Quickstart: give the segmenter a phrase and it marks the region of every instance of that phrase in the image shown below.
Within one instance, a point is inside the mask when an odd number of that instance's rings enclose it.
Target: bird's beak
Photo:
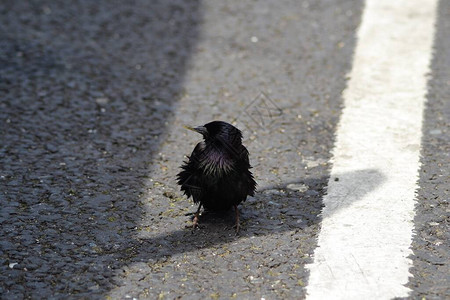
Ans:
[[[185,128],[189,130],[190,130],[194,131],[203,135],[206,135],[207,134],[207,130],[206,127],[202,126],[196,127],[195,128],[188,126],[182,126]]]

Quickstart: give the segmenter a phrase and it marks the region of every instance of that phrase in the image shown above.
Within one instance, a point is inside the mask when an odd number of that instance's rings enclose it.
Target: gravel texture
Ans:
[[[415,235],[412,246],[414,253],[412,257],[414,265],[411,271],[413,275],[408,285],[413,289],[412,298],[439,299],[450,299],[450,194],[449,190],[450,174],[450,102],[448,98],[450,91],[450,57],[448,53],[450,42],[448,31],[450,27],[450,2],[441,0],[438,11],[437,30],[434,47],[435,55],[431,65],[432,73],[429,82],[428,104],[424,114],[425,120],[423,131],[422,152],[420,176],[415,219]]]
[[[363,3],[355,0],[286,1],[281,4],[271,1],[246,2],[236,1],[74,1],[65,3],[52,1],[6,1],[0,4],[0,197],[0,296],[5,299],[60,299],[65,298],[114,299],[190,299],[207,298],[218,299],[303,298],[308,278],[305,264],[310,263],[320,225],[321,200],[327,184],[335,129],[341,109],[341,92],[345,87]],[[195,208],[179,191],[175,179],[184,156],[189,154],[200,137],[184,129],[182,125],[200,125],[215,119],[232,122],[242,129],[259,186],[256,194],[241,205],[242,227],[239,236],[234,235],[232,211],[222,215],[202,214],[199,231],[188,229]],[[416,238],[416,254],[421,249]]]

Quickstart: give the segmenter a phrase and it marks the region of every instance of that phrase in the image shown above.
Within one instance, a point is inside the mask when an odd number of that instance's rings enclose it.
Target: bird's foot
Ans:
[[[198,223],[199,218],[199,214],[195,212],[193,220],[191,225],[186,225],[186,228],[191,228],[193,232],[196,228],[200,229],[200,227]]]
[[[235,234],[238,235],[240,230],[240,223],[238,222],[236,222],[234,226],[233,224],[233,228],[235,228]]]
[[[187,229],[190,229],[195,230],[196,228],[200,229],[201,227],[197,224],[187,224],[189,225],[185,225],[186,230]]]
[[[236,221],[234,226],[233,226],[236,230],[236,235],[238,235],[240,228],[240,222],[239,211],[237,205],[234,205],[235,213],[235,217]]]
[[[199,230],[205,227],[202,226],[204,225],[200,225],[196,223],[197,224],[193,224],[187,225],[185,227],[186,229],[190,229],[193,234],[196,230]]]

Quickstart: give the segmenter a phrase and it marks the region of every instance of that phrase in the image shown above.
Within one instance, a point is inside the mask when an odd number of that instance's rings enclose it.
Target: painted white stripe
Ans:
[[[422,120],[433,39],[437,0],[367,0],[361,24],[357,35],[358,39],[350,80],[344,95],[344,108],[337,132],[337,138],[333,154],[333,166],[324,203],[322,226],[312,264],[308,265],[310,276],[307,292],[309,299],[384,299],[407,296],[409,289],[404,286],[408,281],[411,252],[409,248],[412,238],[416,183],[418,176]]]

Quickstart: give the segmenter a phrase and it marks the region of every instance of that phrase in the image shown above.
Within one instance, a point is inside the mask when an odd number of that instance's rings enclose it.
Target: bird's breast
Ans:
[[[233,160],[229,158],[224,155],[214,154],[216,155],[211,155],[211,153],[200,162],[200,167],[204,170],[204,174],[211,175],[225,175],[231,172],[234,168],[234,164]]]

